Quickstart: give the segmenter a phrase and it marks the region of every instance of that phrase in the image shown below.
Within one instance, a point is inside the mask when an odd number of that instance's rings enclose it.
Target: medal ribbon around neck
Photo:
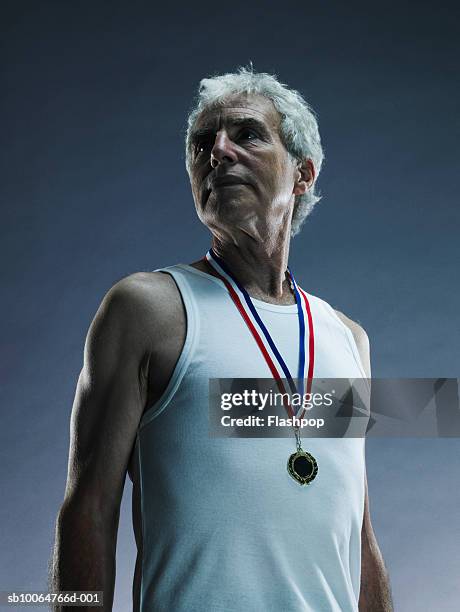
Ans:
[[[233,276],[223,260],[211,248],[206,255],[206,259],[216,272],[218,276],[224,283],[231,297],[257,343],[278,386],[283,395],[283,402],[287,411],[290,416],[297,416],[284,394],[287,395],[282,379],[281,372],[285,374],[292,392],[296,388],[289,370],[253,304],[252,300],[245,288],[240,285]],[[288,266],[287,269],[296,300],[299,324],[299,367],[298,371],[299,391],[303,396],[305,367],[305,310],[307,314],[309,329],[309,361],[307,383],[307,392],[310,393],[313,378],[314,358],[314,339],[312,315],[308,299],[305,293],[297,284]],[[318,466],[314,456],[302,449],[298,425],[294,426],[297,450],[289,456],[287,464],[287,471],[294,480],[301,485],[308,485],[314,480],[318,472]],[[303,418],[304,408],[299,418]],[[261,330],[262,335],[258,332],[257,327]],[[273,360],[271,354],[276,358]]]
[[[224,283],[232,299],[252,334],[263,355],[273,377],[282,393],[287,393],[283,383],[282,373],[287,380],[292,391],[297,392],[296,388],[289,369],[278,350],[266,327],[260,317],[247,291],[233,276],[223,260],[211,248],[206,255],[206,259],[216,272]],[[305,293],[297,284],[288,266],[287,270],[292,284],[296,300],[299,324],[299,361],[298,372],[299,388],[298,393],[303,397],[305,370],[305,311],[307,315],[309,330],[309,358],[307,380],[307,393],[310,393],[312,383],[314,366],[314,337],[312,316],[309,302]],[[299,408],[300,416],[295,413],[289,402],[285,403],[285,407],[290,417],[297,416],[302,419],[306,409]],[[300,443],[298,438],[298,448],[300,448]]]

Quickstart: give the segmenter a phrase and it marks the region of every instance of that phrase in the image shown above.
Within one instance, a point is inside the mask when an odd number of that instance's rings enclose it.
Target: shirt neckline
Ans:
[[[270,311],[289,313],[297,313],[297,304],[282,305],[265,302],[251,296],[251,299],[254,305],[257,309],[272,310]],[[179,263],[179,266],[208,279],[216,284],[224,290],[228,294],[227,288],[222,280],[210,274],[200,270],[188,264]]]

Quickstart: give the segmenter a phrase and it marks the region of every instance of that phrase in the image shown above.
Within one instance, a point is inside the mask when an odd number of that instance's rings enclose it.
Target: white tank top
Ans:
[[[143,612],[357,612],[360,586],[361,532],[364,503],[364,438],[303,438],[303,447],[315,456],[320,472],[309,486],[300,486],[287,473],[286,460],[295,449],[295,438],[209,438],[208,378],[270,378],[270,371],[255,341],[221,280],[183,263],[160,269],[174,277],[186,309],[187,327],[185,343],[170,380],[161,398],[144,413],[138,431],[133,454],[133,518],[138,535],[137,577],[134,587],[134,609]],[[326,302],[308,293],[315,334],[315,378],[366,378],[352,334]],[[252,299],[291,372],[297,372],[299,331],[296,305],[275,305]]]

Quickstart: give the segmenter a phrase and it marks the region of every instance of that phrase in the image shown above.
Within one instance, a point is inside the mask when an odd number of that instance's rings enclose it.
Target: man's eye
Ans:
[[[247,140],[252,140],[258,138],[258,134],[252,130],[250,129],[243,129],[240,133],[240,137]]]
[[[209,148],[210,144],[209,141],[205,140],[204,140],[196,143],[195,148],[195,153],[198,154],[205,152]]]

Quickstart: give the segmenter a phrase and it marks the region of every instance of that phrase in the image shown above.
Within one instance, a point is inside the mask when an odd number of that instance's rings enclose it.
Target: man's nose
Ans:
[[[234,150],[232,141],[229,138],[225,131],[222,131],[217,133],[215,141],[211,152],[210,161],[213,168],[217,167],[220,163],[229,163],[231,164],[236,163],[237,159],[236,154]]]

